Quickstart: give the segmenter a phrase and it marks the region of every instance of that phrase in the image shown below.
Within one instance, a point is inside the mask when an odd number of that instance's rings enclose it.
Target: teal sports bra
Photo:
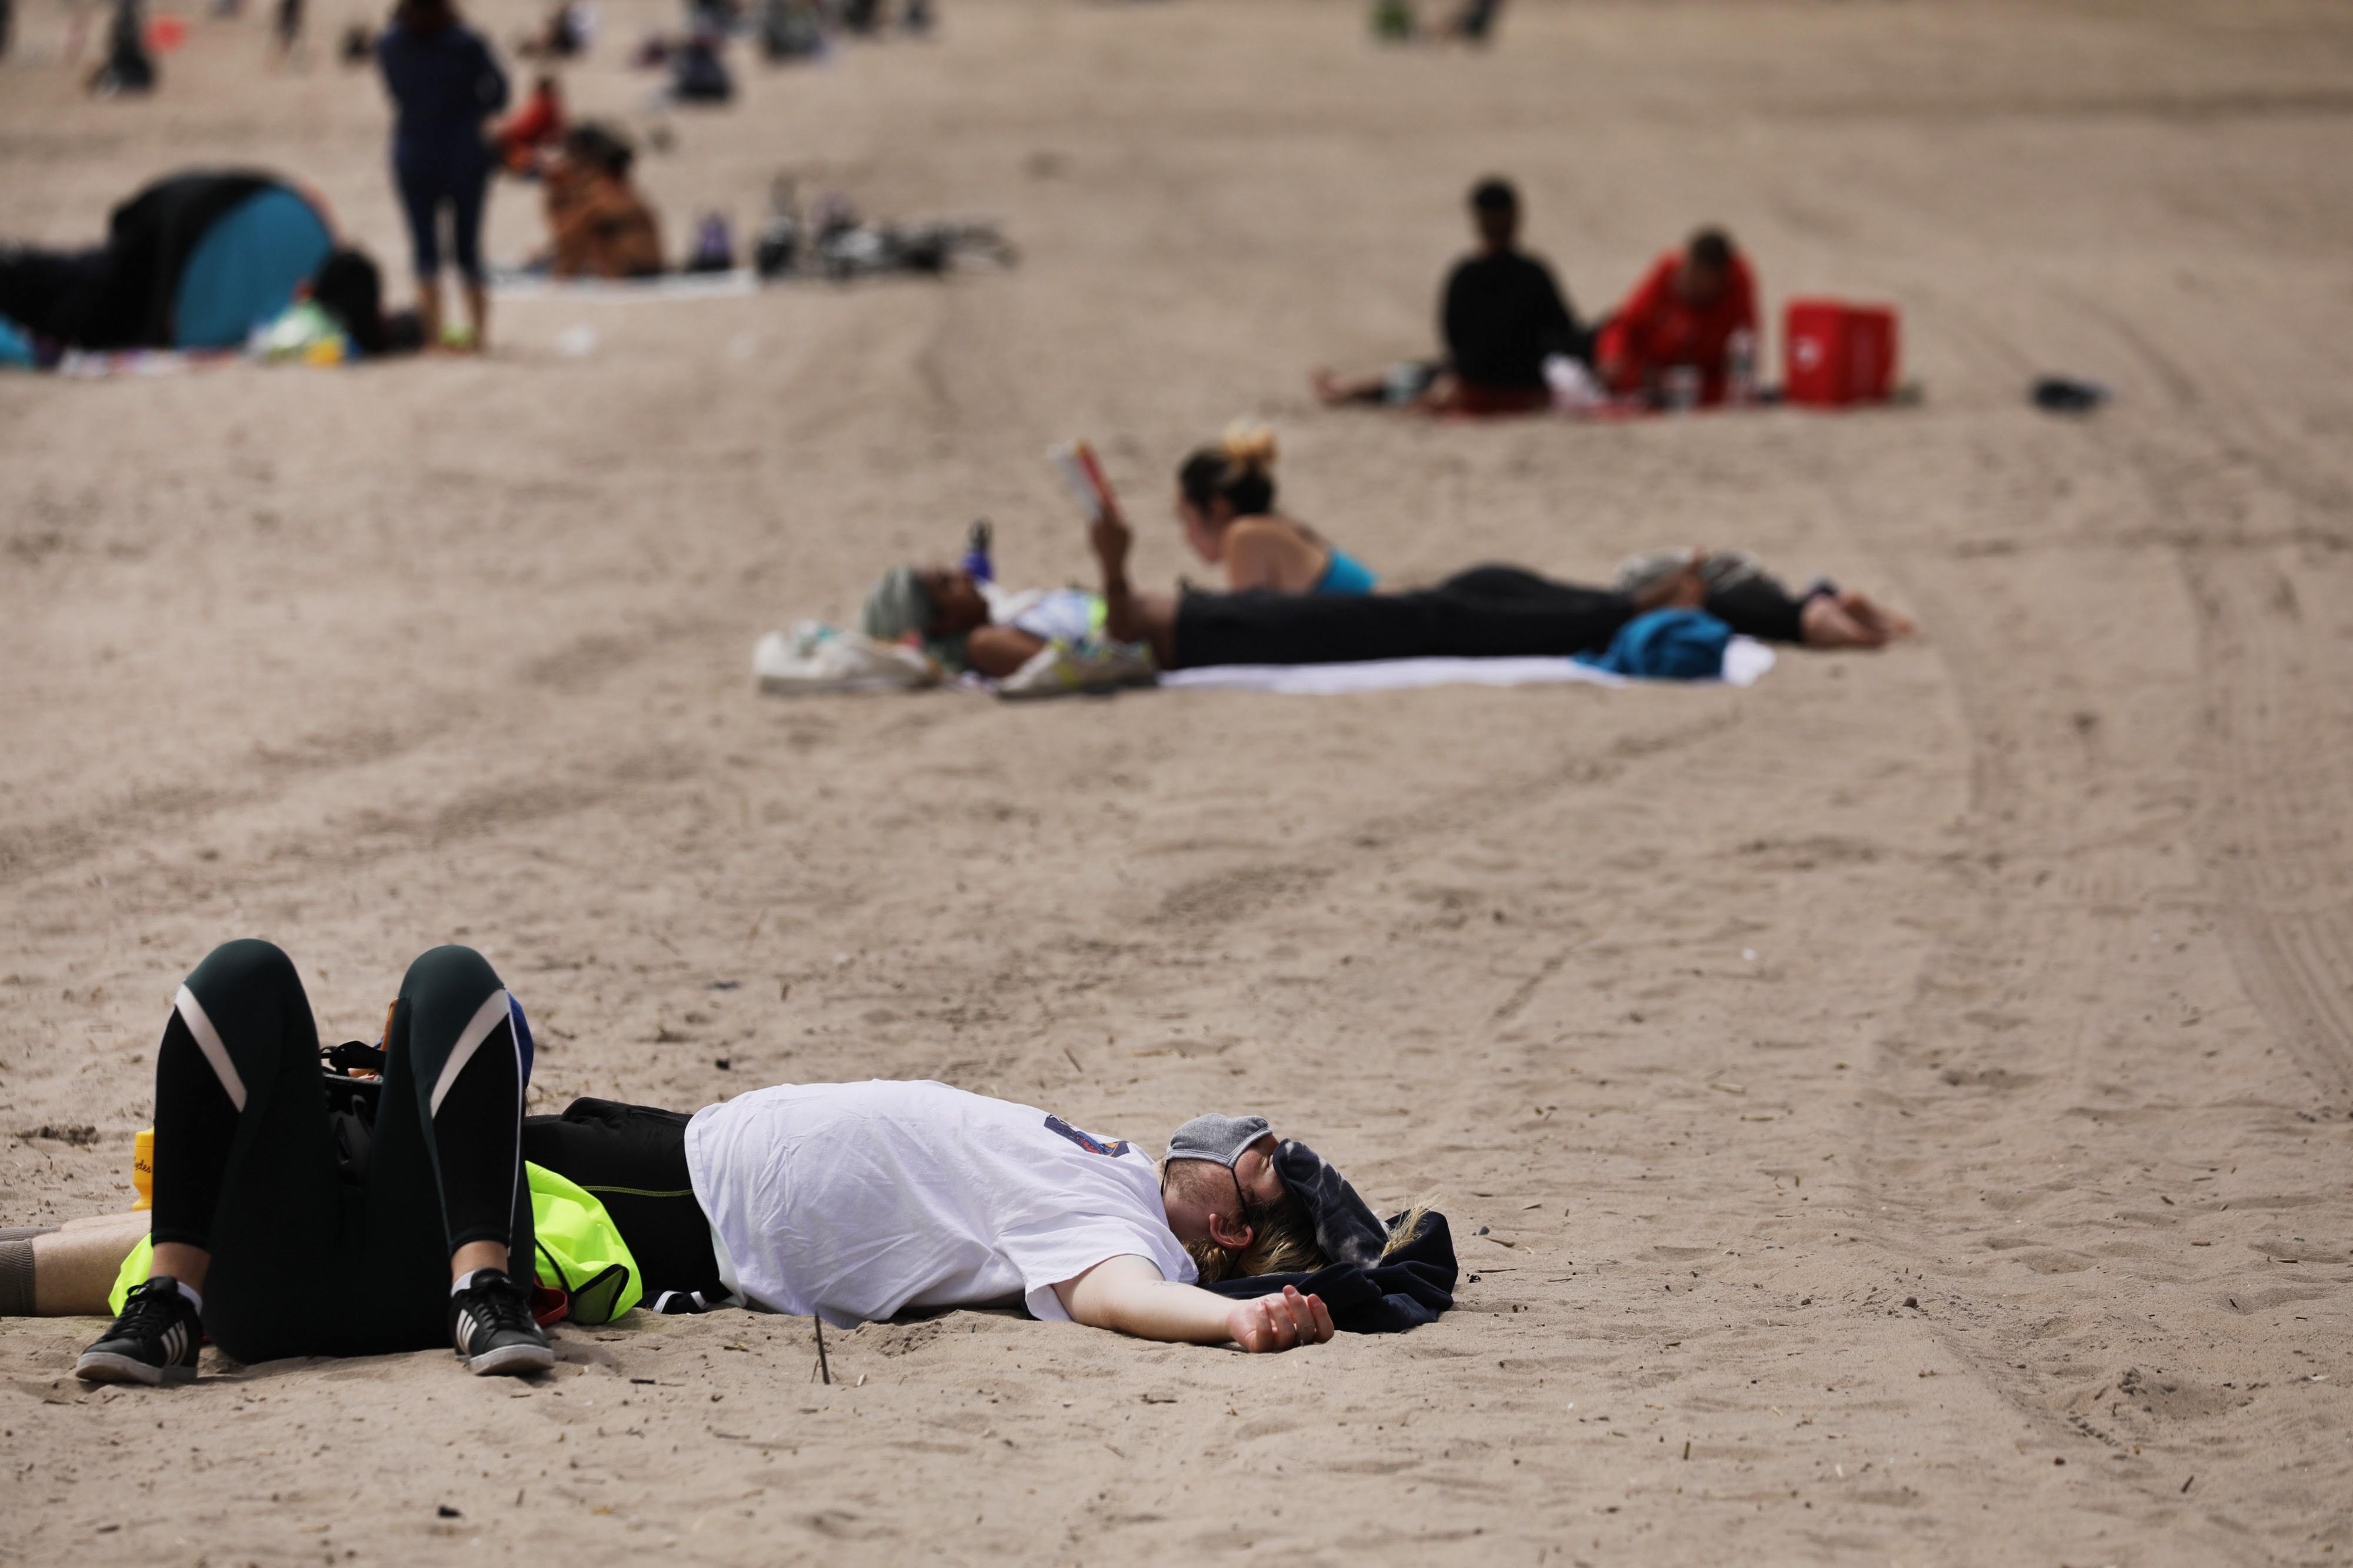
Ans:
[[[1335,546],[1332,548],[1326,568],[1309,592],[1315,595],[1364,595],[1374,592],[1377,580],[1376,574],[1367,567]]]

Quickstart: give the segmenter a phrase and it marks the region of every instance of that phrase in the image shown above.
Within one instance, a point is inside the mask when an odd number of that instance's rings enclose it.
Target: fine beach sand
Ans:
[[[538,1110],[585,1092],[689,1108],[775,1081],[930,1075],[1155,1145],[1196,1110],[1262,1111],[1333,1158],[1380,1205],[1431,1194],[1452,1221],[1467,1279],[1438,1326],[1265,1360],[977,1313],[828,1336],[834,1384],[818,1384],[807,1321],[731,1313],[556,1331],[561,1368],[535,1384],[462,1376],[447,1353],[236,1367],[168,1394],[76,1384],[91,1320],[0,1324],[0,1551],[24,1563],[759,1562],[2332,1563],[2353,1555],[2353,16],[2330,4],[1516,1],[1489,52],[1373,49],[1356,0],[951,0],[934,40],[849,47],[821,69],[744,69],[734,110],[674,117],[675,151],[643,160],[673,254],[706,206],[749,226],[780,169],[881,214],[993,216],[1022,249],[1017,271],[649,303],[536,299],[500,309],[491,358],[0,386],[0,1224],[121,1208],[172,988],[215,942],[261,934],[295,954],[330,1039],[371,1033],[407,958],[449,939],[482,948],[539,1026]],[[1500,558],[1590,579],[1641,546],[1727,544],[1888,595],[1927,635],[1885,656],[1789,656],[1755,689],[1445,689],[1325,700],[1166,692],[1018,707],[959,694],[779,702],[751,689],[754,637],[807,614],[846,619],[878,571],[994,518],[1007,578],[1051,584],[1091,569],[1043,448],[1092,434],[1138,521],[1145,581],[1188,569],[1162,497],[1182,450],[1242,414],[1282,430],[1286,504],[1398,580]],[[1592,312],[1699,220],[1722,220],[1753,256],[1771,313],[1801,292],[1894,301],[1918,407],[1588,426],[1438,426],[1313,407],[1305,373],[1421,353],[1470,180],[1500,170],[1523,185],[1530,240]],[[313,3],[309,69],[267,68],[267,16],[195,24],[151,101],[89,102],[58,59],[69,12],[19,0],[19,56],[0,64],[0,236],[85,243],[139,184],[189,163],[260,163],[311,182],[396,280],[406,270],[377,85],[325,58],[356,7]],[[599,53],[568,75],[575,107],[649,124],[626,49],[669,5],[606,0]],[[2104,378],[2121,399],[2085,422],[2037,415],[2021,394],[2044,369]],[[535,193],[503,185],[488,232],[507,262],[537,242]],[[504,46],[536,8],[502,0],[475,12]]]

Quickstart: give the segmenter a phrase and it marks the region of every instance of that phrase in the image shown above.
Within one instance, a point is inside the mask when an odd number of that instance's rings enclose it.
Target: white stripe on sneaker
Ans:
[[[248,1091],[216,1027],[193,993],[185,984],[177,991],[174,1006],[236,1108],[241,1113],[248,1102]]]

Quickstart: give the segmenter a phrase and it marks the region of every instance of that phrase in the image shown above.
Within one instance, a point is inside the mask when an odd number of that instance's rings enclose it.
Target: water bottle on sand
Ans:
[[[1701,397],[1703,380],[1699,367],[1690,364],[1675,364],[1666,369],[1662,376],[1666,408],[1673,414],[1688,414],[1697,407]]]
[[[966,548],[961,563],[962,569],[976,583],[992,583],[994,579],[991,557],[992,526],[988,520],[981,519],[973,522],[968,532]]]
[[[1745,328],[1735,331],[1728,340],[1726,353],[1727,363],[1726,392],[1727,401],[1736,406],[1751,405],[1757,401],[1757,339],[1754,331]]]
[[[153,1180],[153,1142],[154,1131],[152,1126],[135,1134],[133,1158],[133,1184],[138,1195],[132,1206],[134,1212],[152,1209]]]

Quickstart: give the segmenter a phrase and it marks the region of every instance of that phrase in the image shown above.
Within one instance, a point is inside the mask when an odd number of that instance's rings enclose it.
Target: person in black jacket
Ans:
[[[1556,355],[1583,360],[1589,354],[1589,340],[1547,263],[1518,248],[1521,207],[1514,187],[1501,178],[1487,178],[1472,188],[1469,202],[1480,249],[1456,265],[1444,285],[1440,315],[1447,358],[1436,365],[1404,366],[1377,377],[1350,380],[1318,372],[1314,386],[1325,403],[1409,402],[1426,411],[1479,415],[1535,411],[1550,402],[1544,363]]]

